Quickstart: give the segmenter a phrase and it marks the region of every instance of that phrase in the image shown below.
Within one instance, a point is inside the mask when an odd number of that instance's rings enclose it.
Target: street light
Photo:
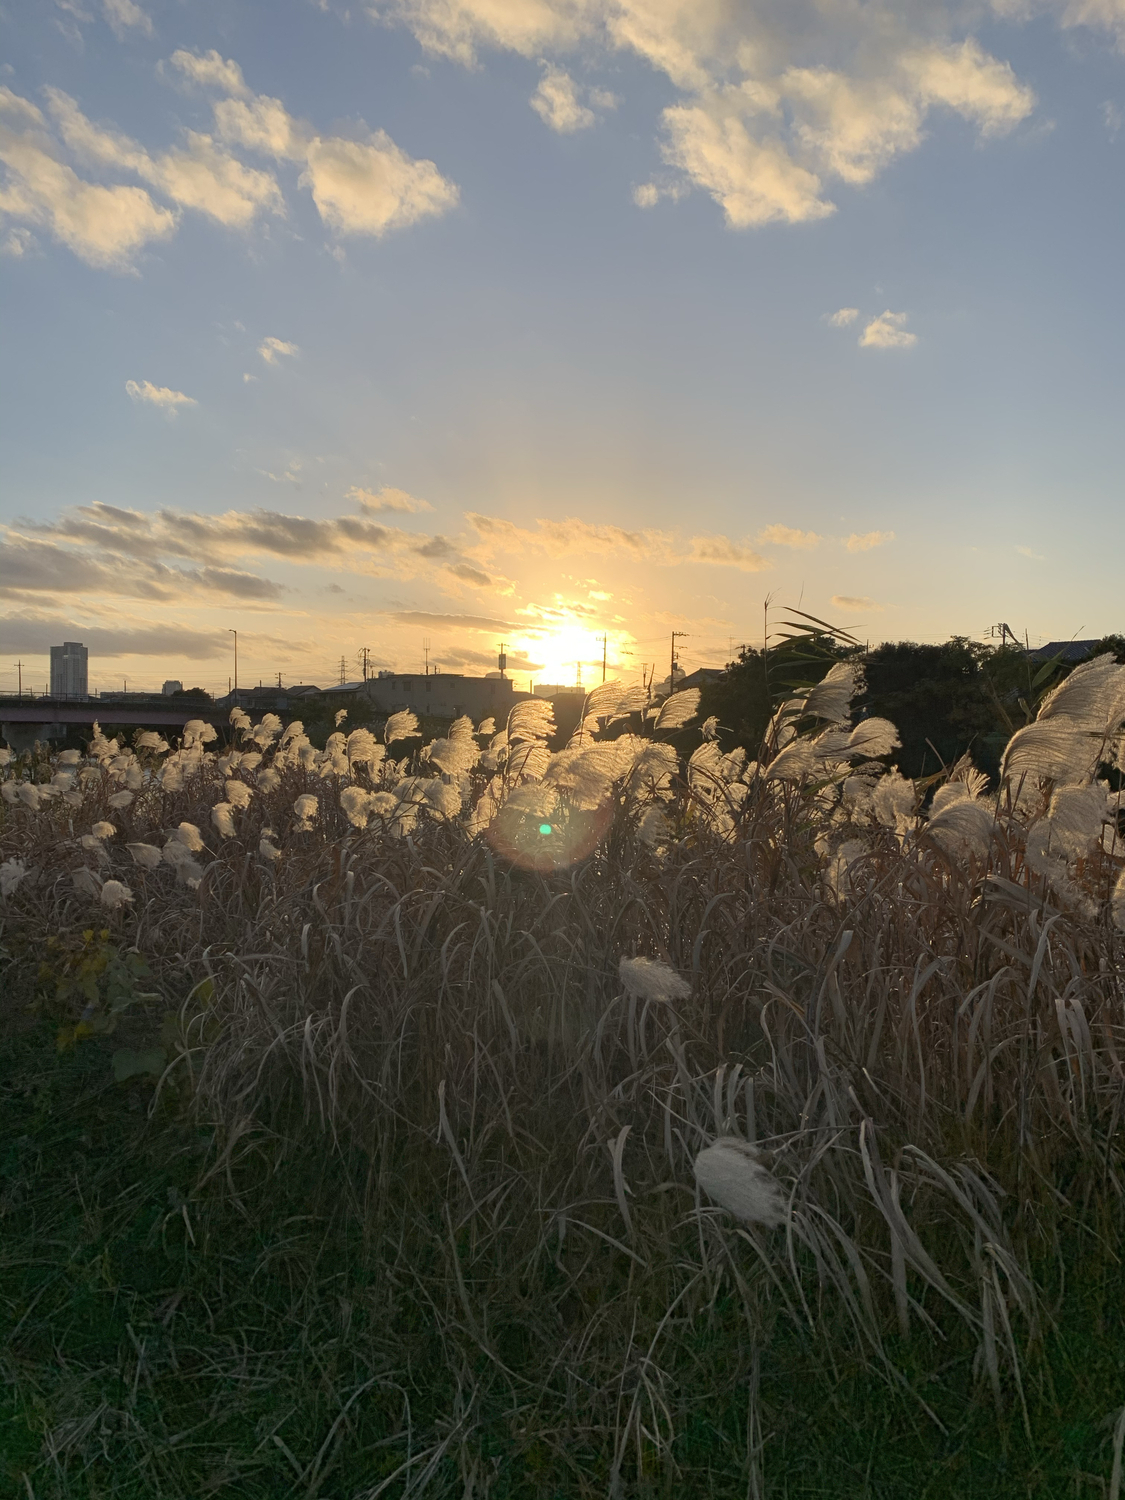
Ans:
[[[237,693],[238,687],[238,633],[236,629],[228,628],[228,632],[234,635],[234,673],[233,690]]]

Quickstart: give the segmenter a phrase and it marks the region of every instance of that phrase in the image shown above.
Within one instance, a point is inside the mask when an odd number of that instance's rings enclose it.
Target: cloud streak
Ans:
[[[617,552],[641,561],[667,567],[692,562],[734,567],[744,571],[761,571],[771,564],[748,546],[721,535],[695,535],[682,542],[672,533],[650,529],[632,530],[609,524],[593,523],[571,517],[561,521],[537,519],[535,531],[502,518],[467,511],[466,518],[479,535],[485,548],[515,554],[531,549],[555,557],[576,554]]]
[[[154,405],[173,416],[180,407],[197,405],[196,400],[182,392],[166,387],[159,387],[146,380],[139,383],[131,379],[125,382],[126,392],[134,402]]]

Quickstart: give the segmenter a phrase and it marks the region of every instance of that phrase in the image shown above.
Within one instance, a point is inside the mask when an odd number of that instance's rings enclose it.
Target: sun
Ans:
[[[542,664],[533,676],[538,683],[573,686],[580,682],[588,688],[600,682],[604,648],[609,676],[620,676],[623,652],[622,644],[612,631],[608,632],[607,646],[603,648],[603,635],[578,624],[567,623],[513,640],[510,650]]]

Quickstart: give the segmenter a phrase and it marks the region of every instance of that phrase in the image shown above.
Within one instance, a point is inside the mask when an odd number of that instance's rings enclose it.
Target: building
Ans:
[[[172,679],[164,681],[161,692],[163,696],[170,696],[175,693],[183,691],[183,684],[181,680],[176,680]]]
[[[510,679],[498,675],[479,677],[444,672],[414,673],[380,672],[379,676],[359,685],[380,712],[389,714],[400,710],[409,710],[420,716],[452,718],[468,715],[475,723],[492,716],[499,726],[507,717],[514,703],[528,697],[527,692],[516,692]]]
[[[1046,662],[1057,658],[1062,662],[1070,664],[1085,661],[1099,644],[1099,640],[1052,641],[1030,652],[1030,660]]]
[[[50,651],[51,677],[50,684],[50,695],[54,698],[87,699],[88,695],[88,650],[82,643],[65,642],[60,646],[51,646]]]

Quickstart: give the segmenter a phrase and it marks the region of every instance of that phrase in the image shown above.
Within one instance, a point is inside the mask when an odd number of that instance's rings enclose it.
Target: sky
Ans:
[[[76,639],[89,646],[91,687],[158,687],[166,677],[225,691],[237,632],[240,681],[331,682],[379,669],[487,672],[504,641],[516,684],[601,680],[603,649],[612,676],[666,675],[672,630],[685,668],[720,665],[797,607],[869,641],[980,636],[1001,621],[1034,643],[1124,629],[1125,0],[384,0],[345,5],[332,0],[5,0],[0,18],[0,267],[5,357],[0,365],[0,689],[45,682],[49,644]]]

